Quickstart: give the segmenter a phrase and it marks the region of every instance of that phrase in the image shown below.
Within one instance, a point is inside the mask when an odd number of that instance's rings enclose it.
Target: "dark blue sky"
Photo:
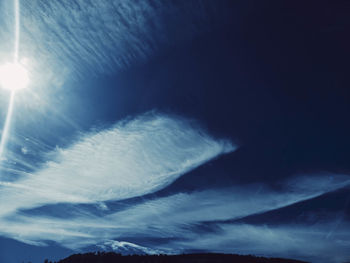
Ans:
[[[232,1],[102,1],[98,4],[77,0],[48,3],[39,0],[32,3],[21,1],[22,32],[20,53],[29,60],[28,67],[32,77],[29,89],[17,94],[8,147],[1,165],[0,203],[0,261],[8,263],[25,261],[42,262],[45,258],[58,259],[75,252],[102,249],[130,253],[177,253],[199,251],[251,254],[302,259],[314,262],[343,262],[349,259],[350,160],[349,88],[350,4],[346,1],[313,1],[305,3],[273,1],[245,1],[237,4]],[[11,1],[1,4],[6,15],[1,19],[4,35],[11,34]],[[1,89],[0,97],[2,121],[6,114],[9,94]],[[7,47],[4,43],[0,56],[4,60]]]

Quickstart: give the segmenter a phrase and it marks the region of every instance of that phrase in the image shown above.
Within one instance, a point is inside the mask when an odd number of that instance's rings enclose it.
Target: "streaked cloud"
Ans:
[[[181,43],[210,30],[223,23],[228,16],[227,7],[229,1],[223,1],[219,4],[209,1],[194,0],[190,1],[173,1],[147,0],[143,1],[115,0],[88,1],[78,0],[47,1],[42,0],[20,1],[21,13],[20,56],[28,59],[36,83],[48,82],[53,86],[60,87],[69,76],[74,78],[88,74],[110,73],[123,69],[131,64],[143,63],[156,53],[170,47],[175,43]],[[0,47],[0,60],[7,60],[13,49],[13,26],[14,22],[12,1],[2,1],[1,6],[1,18],[0,23],[4,26],[0,36],[2,40]]]
[[[215,157],[235,150],[235,146],[225,140],[215,140],[203,131],[193,122],[177,117],[172,117],[155,113],[149,113],[130,120],[122,121],[108,129],[83,135],[79,140],[66,149],[59,149],[46,155],[51,159],[40,169],[32,174],[14,182],[3,182],[0,192],[2,202],[1,215],[20,209],[61,202],[74,203],[92,203],[110,200],[117,200],[140,196],[153,192],[165,187],[182,175]]]
[[[60,107],[69,100],[65,95],[74,90],[74,85],[83,79],[104,76],[118,73],[131,67],[145,63],[161,53],[174,47],[190,41],[204,33],[224,26],[229,15],[228,8],[230,1],[224,0],[219,2],[198,0],[179,1],[143,0],[145,1],[113,0],[87,1],[79,0],[47,1],[43,0],[21,0],[20,5],[20,34],[19,57],[29,72],[30,78],[29,88],[16,95],[16,103],[15,108],[20,108],[21,122],[31,124],[52,114],[67,126],[71,126],[75,129],[80,124],[78,120],[72,120],[70,115],[64,112]],[[14,44],[14,13],[12,0],[5,0],[0,2],[0,64],[12,59]],[[7,111],[7,93],[0,89],[0,115]]]
[[[213,251],[223,253],[229,253],[250,254],[272,257],[284,257],[305,260],[311,262],[320,262],[324,263],[333,262],[344,262],[350,259],[350,253],[348,249],[350,244],[349,239],[350,237],[349,224],[345,223],[340,226],[336,234],[330,238],[325,237],[334,224],[330,223],[312,226],[304,225],[292,225],[272,226],[260,225],[234,224],[218,225],[220,230],[214,233],[198,234],[194,233],[189,240],[177,241],[171,242],[167,245],[175,249],[180,247],[188,251],[195,250]]]
[[[282,182],[279,190],[267,186],[258,184],[183,193],[178,193],[163,197],[148,197],[139,204],[132,204],[116,212],[110,211],[104,215],[96,215],[88,212],[77,214],[68,218],[57,218],[49,215],[31,216],[19,214],[0,219],[7,227],[1,230],[1,234],[27,242],[41,242],[45,240],[55,241],[64,246],[75,249],[80,249],[86,246],[96,245],[113,247],[118,251],[126,248],[135,249],[139,246],[147,246],[147,239],[163,239],[162,243],[151,247],[155,250],[176,253],[187,251],[196,250],[266,255],[270,256],[297,257],[304,259],[310,259],[317,253],[321,253],[326,245],[335,249],[339,243],[338,249],[342,251],[347,244],[350,233],[346,232],[346,222],[337,225],[337,230],[333,226],[333,222],[310,226],[304,225],[294,225],[270,226],[229,223],[234,220],[247,216],[277,209],[327,193],[350,185],[349,176],[331,176],[305,176],[294,179],[292,185],[290,181]],[[305,251],[306,242],[312,242],[312,238],[323,241],[311,246],[309,250]],[[328,263],[334,253],[329,249]],[[145,240],[139,244],[135,244],[134,240]],[[333,235],[328,235],[331,230]]]
[[[315,253],[331,242],[347,244],[348,236],[342,237],[339,232],[343,230],[342,225],[335,229],[322,225],[311,228],[304,225],[294,225],[274,226],[267,229],[260,225],[251,225],[233,224],[234,220],[280,208],[324,194],[350,185],[350,176],[329,174],[296,176],[286,181],[277,182],[273,187],[265,184],[238,185],[192,192],[180,192],[159,196],[150,194],[164,188],[186,173],[206,162],[221,155],[235,150],[236,146],[227,140],[213,138],[195,122],[179,117],[153,112],[122,121],[108,128],[81,134],[75,141],[65,148],[58,148],[42,156],[48,161],[31,172],[21,174],[20,179],[12,181],[2,181],[0,187],[0,227],[0,235],[12,238],[34,245],[44,245],[48,239],[71,249],[80,249],[94,245],[107,247],[119,251],[138,250],[147,253],[167,252],[172,253],[196,250],[269,254],[289,257],[291,249],[301,258],[309,258],[309,253],[303,253],[304,240],[311,240],[307,229],[318,232],[316,238],[325,237],[325,242],[320,242],[312,248],[310,253]],[[44,208],[57,205],[72,211],[66,216],[57,216]],[[278,243],[279,234],[285,241],[280,251],[269,250],[274,243]],[[147,239],[161,239],[166,241],[150,248],[147,244]],[[260,235],[267,235],[271,232],[270,239],[264,241],[254,240]],[[136,201],[118,205],[124,199],[138,197]],[[248,238],[243,235],[244,231],[253,232]],[[81,204],[92,207],[81,209]],[[40,148],[47,149],[44,145],[39,144]],[[201,241],[199,235],[204,237]],[[221,247],[231,248],[226,250]]]

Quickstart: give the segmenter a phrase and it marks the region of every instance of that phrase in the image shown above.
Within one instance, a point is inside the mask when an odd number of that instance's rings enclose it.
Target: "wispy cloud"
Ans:
[[[330,222],[325,224],[312,226],[304,225],[289,225],[275,226],[239,224],[229,224],[216,226],[221,230],[214,233],[208,233],[204,234],[192,233],[191,237],[187,240],[177,241],[173,241],[168,244],[168,247],[181,248],[188,251],[195,250],[207,250],[224,253],[232,253],[249,254],[253,253],[257,255],[267,256],[296,258],[313,262],[343,262],[350,259],[350,253],[348,249],[350,236],[349,224],[345,223],[339,228],[336,234],[331,238],[326,238],[328,232],[332,225]]]
[[[142,203],[130,206],[120,211],[98,216],[91,213],[79,214],[69,218],[57,218],[50,216],[27,216],[18,214],[1,220],[7,227],[1,230],[2,234],[24,241],[37,242],[44,240],[52,240],[70,248],[76,249],[91,245],[102,244],[109,240],[118,240],[116,250],[120,249],[119,241],[144,240],[146,246],[148,239],[163,239],[162,243],[152,248],[160,251],[179,252],[198,250],[225,252],[250,253],[273,256],[295,257],[309,259],[318,253],[323,253],[326,246],[342,252],[348,243],[350,233],[346,232],[346,223],[338,226],[338,230],[328,235],[333,222],[313,226],[299,225],[268,226],[225,223],[225,220],[237,219],[250,215],[280,208],[301,201],[306,200],[349,185],[349,176],[312,176],[295,179],[293,184],[285,182],[279,190],[275,190],[265,185],[250,185],[185,193],[181,193],[159,198],[145,199]],[[304,246],[314,238],[317,242],[306,251]],[[328,261],[333,255],[332,250],[328,249],[329,256]],[[346,257],[346,252],[341,254]]]
[[[215,140],[204,132],[195,124],[184,119],[153,113],[149,113],[127,121],[123,121],[108,129],[83,135],[77,142],[65,149],[58,149],[47,156],[53,158],[49,161],[38,171],[15,182],[3,182],[0,194],[2,201],[1,214],[6,214],[21,208],[29,208],[41,205],[60,202],[75,203],[92,203],[109,200],[119,200],[147,194],[163,188],[185,173],[221,154],[233,151],[235,147],[227,140]]]
[[[66,247],[78,249],[93,245],[109,246],[119,251],[136,249],[149,253],[153,251],[180,252],[200,249],[212,251],[268,254],[270,255],[291,256],[290,250],[301,259],[311,257],[310,253],[322,252],[322,246],[336,247],[332,243],[340,243],[340,249],[347,244],[349,238],[341,223],[329,236],[330,228],[323,224],[312,228],[301,225],[289,225],[268,227],[227,223],[244,217],[277,209],[345,187],[350,184],[350,178],[346,175],[305,175],[277,183],[274,187],[262,184],[246,185],[189,192],[181,192],[161,196],[147,195],[165,187],[181,176],[202,164],[221,155],[235,150],[235,146],[229,140],[215,139],[194,122],[183,118],[153,112],[122,121],[108,128],[83,134],[70,145],[63,149],[59,148],[45,155],[47,162],[30,173],[22,173],[20,179],[12,181],[2,181],[0,185],[0,235],[12,238],[35,245],[44,245],[46,240],[54,241]],[[57,217],[44,207],[57,204],[72,210],[69,215]],[[130,202],[115,210],[103,201],[111,201],[118,206],[118,201],[138,196],[137,202]],[[311,241],[312,236],[319,241],[309,251],[303,252],[306,241]],[[166,241],[158,245],[148,249],[147,239],[161,239]],[[101,212],[95,213],[89,208],[81,210],[81,203],[94,207]],[[283,239],[280,250],[270,248]],[[311,234],[306,230],[315,231],[317,235]],[[343,231],[345,236],[340,235],[339,230]],[[259,239],[259,235],[264,235],[264,239]],[[40,213],[33,208],[42,209]],[[140,244],[133,240],[141,240]]]
[[[167,1],[149,0],[141,1],[111,0],[94,1],[74,0],[50,1],[36,0],[34,1],[21,1],[21,23],[20,56],[32,59],[33,68],[40,72],[45,72],[45,77],[40,74],[40,78],[48,78],[58,85],[65,81],[63,77],[71,74],[78,75],[114,72],[129,66],[130,64],[142,62],[153,56],[155,52],[171,46],[175,42],[188,41],[200,33],[211,29],[224,21],[228,16],[226,0],[218,4],[211,1]],[[0,38],[8,41],[2,41],[0,59],[6,59],[6,53],[10,53],[13,49],[13,44],[11,40],[13,35],[13,8],[12,1],[3,1],[2,6],[1,22],[4,29],[0,34]]]
[[[38,0],[22,0],[20,4],[20,17],[21,25],[20,30],[19,57],[29,71],[30,79],[29,88],[16,95],[16,106],[30,110],[31,114],[22,118],[22,123],[27,120],[36,121],[49,112],[56,115],[68,125],[77,126],[77,120],[72,120],[57,107],[52,107],[53,104],[59,105],[68,100],[63,98],[62,89],[66,95],[71,89],[72,82],[94,77],[99,77],[119,72],[129,68],[133,65],[143,64],[158,54],[179,44],[188,42],[203,33],[224,25],[229,16],[228,6],[231,1],[225,0],[219,2],[198,0],[184,1],[172,1],[150,0],[137,1],[121,0],[105,0],[95,1],[73,0],[52,1]],[[0,64],[12,59],[14,47],[14,13],[12,0],[6,0],[0,2]],[[0,90],[0,112],[6,112],[6,93]],[[41,116],[37,117],[38,112]]]

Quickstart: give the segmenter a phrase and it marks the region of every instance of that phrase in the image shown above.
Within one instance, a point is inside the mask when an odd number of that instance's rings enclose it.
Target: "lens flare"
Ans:
[[[8,138],[10,127],[11,120],[13,109],[15,94],[15,92],[11,92],[7,114],[4,126],[2,132],[0,143],[0,164],[3,158],[3,155],[5,148],[6,143]]]
[[[0,86],[11,91],[10,99],[7,113],[4,126],[2,132],[0,142],[0,165],[2,160],[6,144],[9,134],[14,104],[15,95],[15,91],[26,88],[29,82],[28,74],[26,68],[18,62],[19,53],[20,31],[20,14],[19,10],[20,8],[19,4],[19,0],[14,0],[15,31],[14,48],[14,63],[7,63],[0,66]]]
[[[11,91],[15,91],[26,88],[29,82],[29,77],[26,68],[19,63],[7,63],[1,66],[0,67],[0,86]]]

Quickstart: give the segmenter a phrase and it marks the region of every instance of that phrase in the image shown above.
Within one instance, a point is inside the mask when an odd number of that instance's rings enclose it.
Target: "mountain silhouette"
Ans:
[[[303,261],[289,259],[260,257],[249,255],[241,255],[229,254],[209,253],[191,254],[173,255],[129,255],[125,256],[112,252],[99,252],[95,253],[76,254],[72,255],[55,263],[166,263],[224,263],[228,262],[233,263],[307,263]],[[53,263],[50,261],[45,259],[44,263]]]

